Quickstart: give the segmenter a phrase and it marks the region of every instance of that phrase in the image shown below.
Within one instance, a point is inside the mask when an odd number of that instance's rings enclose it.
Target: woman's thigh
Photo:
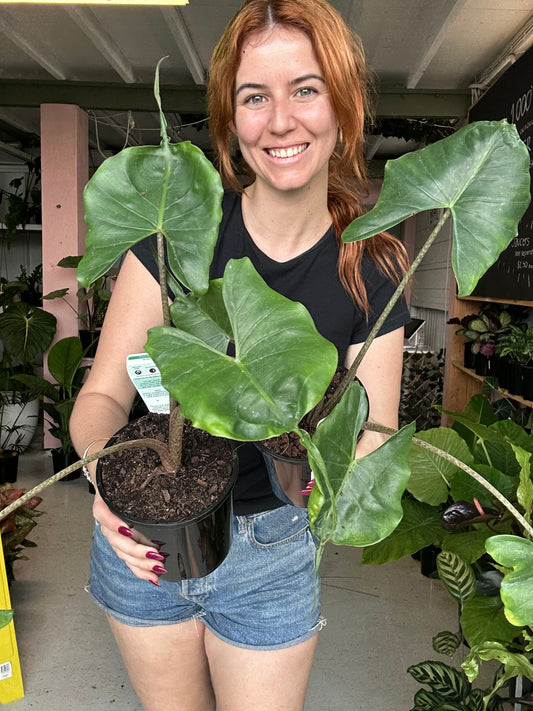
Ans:
[[[318,633],[300,644],[277,650],[253,650],[233,646],[223,641],[208,630],[205,631],[205,646],[217,701],[216,711],[251,711],[302,711],[304,704],[318,637]]]
[[[196,620],[170,625],[160,625],[152,627],[140,627],[128,625],[108,616],[110,626],[122,656],[132,684],[142,704],[145,711],[214,711],[215,707],[214,695],[204,644],[205,626]]]

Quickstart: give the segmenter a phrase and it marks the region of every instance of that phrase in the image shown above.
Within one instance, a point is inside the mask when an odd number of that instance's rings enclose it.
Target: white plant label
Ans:
[[[129,376],[142,399],[150,412],[159,413],[169,413],[169,394],[161,384],[161,376],[159,371],[151,357],[146,353],[132,354],[127,357],[127,371]]]

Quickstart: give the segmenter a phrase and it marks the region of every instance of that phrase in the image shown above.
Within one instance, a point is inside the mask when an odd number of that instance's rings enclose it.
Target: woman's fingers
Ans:
[[[166,572],[164,566],[165,556],[159,552],[156,544],[126,524],[111,512],[100,496],[96,492],[93,508],[93,515],[100,525],[102,532],[117,555],[130,569],[137,577],[147,580],[158,586],[158,576]]]

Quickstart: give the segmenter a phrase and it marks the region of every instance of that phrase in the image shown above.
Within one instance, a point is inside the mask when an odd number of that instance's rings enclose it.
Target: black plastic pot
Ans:
[[[79,329],[79,336],[84,352],[84,356],[89,358],[93,358],[95,357],[99,339],[100,335],[100,330],[90,331],[91,330]]]
[[[472,347],[473,343],[471,341],[467,341],[464,345],[464,367],[472,369],[475,367],[475,358],[476,354],[472,352]]]
[[[166,556],[164,566],[168,573],[164,575],[164,580],[173,582],[191,578],[204,577],[220,565],[228,554],[232,538],[232,491],[238,475],[238,460],[234,451],[231,466],[231,475],[226,486],[216,501],[212,503],[197,515],[174,522],[152,522],[126,515],[109,504],[101,476],[101,459],[97,461],[96,480],[99,493],[112,511],[137,532],[150,541],[157,541],[160,552]],[[106,446],[114,444],[113,437]]]
[[[16,482],[17,478],[18,469],[19,453],[12,450],[4,450],[3,454],[0,457],[0,484],[11,483]]]
[[[523,389],[523,375],[522,366],[516,361],[509,361],[509,382],[508,389],[511,394],[522,395]]]
[[[273,452],[261,443],[256,441],[256,446],[263,455],[273,492],[282,502],[306,509],[308,501],[308,496],[302,494],[311,478],[311,471],[308,460],[284,457]]]
[[[80,458],[74,450],[67,452],[65,452],[59,448],[51,450],[53,469],[54,473],[57,473],[80,459]],[[78,469],[62,478],[61,481],[68,481],[78,479],[81,474],[81,470]]]
[[[533,365],[522,365],[522,396],[529,401],[533,401]]]

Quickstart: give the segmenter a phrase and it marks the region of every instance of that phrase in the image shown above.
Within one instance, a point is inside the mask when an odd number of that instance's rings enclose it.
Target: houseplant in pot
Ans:
[[[48,370],[53,381],[31,374],[13,375],[13,380],[20,383],[30,390],[43,398],[42,408],[48,418],[49,432],[59,440],[59,446],[51,450],[54,472],[58,472],[70,464],[78,460],[70,435],[69,428],[70,417],[77,394],[81,388],[85,374],[89,366],[82,365],[84,350],[80,339],[76,337],[68,337],[60,340],[53,345],[49,351],[47,358]],[[80,474],[79,470],[63,478],[77,478]]]
[[[510,393],[521,396],[528,400],[533,400],[533,328],[524,323],[511,326],[507,332],[501,336],[498,342],[497,350],[501,357],[507,359],[509,371],[509,376],[507,387]]]
[[[50,345],[56,330],[56,318],[39,307],[21,301],[14,301],[8,305],[0,315],[0,337],[3,347],[3,352],[0,364],[0,389],[2,400],[0,406],[5,450],[14,449],[21,453],[28,446],[36,429],[39,410],[39,402],[36,394],[15,380],[13,376],[22,373],[33,374],[38,359]],[[12,428],[12,436],[9,438],[9,428]]]
[[[191,250],[175,248],[161,219],[167,209],[166,196],[188,181],[185,164],[174,165],[173,160],[195,152],[190,146],[170,147],[164,139],[156,154],[164,159],[155,176],[141,163],[138,149],[128,149],[117,162],[106,161],[92,185],[96,192],[86,196],[93,204],[92,239],[78,270],[82,283],[89,284],[97,278],[136,240],[155,232],[161,249],[166,237],[169,267],[191,292],[185,297],[177,288],[173,316],[176,327],[163,326],[149,330],[147,349],[160,369],[165,387],[181,405],[176,420],[183,414],[196,427],[217,436],[246,441],[267,439],[288,432],[295,432],[305,444],[317,482],[308,501],[312,525],[323,546],[328,541],[366,546],[384,538],[397,526],[403,515],[401,499],[409,474],[407,459],[414,427],[410,424],[369,456],[356,461],[353,457],[360,428],[379,426],[365,423],[368,402],[354,376],[369,343],[365,345],[339,392],[324,406],[319,403],[335,372],[337,356],[328,342],[315,349],[299,348],[284,325],[280,295],[263,291],[265,286],[246,260],[229,261],[224,278],[209,286],[204,263],[200,288],[175,255],[189,255]],[[375,210],[357,219],[347,231],[346,239],[366,238],[423,209],[445,208],[438,230],[452,212],[454,219],[454,267],[462,295],[474,289],[475,283],[515,235],[517,223],[528,201],[528,154],[513,128],[504,122],[482,123],[459,131],[442,146],[434,144],[406,162],[402,157],[387,174],[381,201]],[[126,203],[120,233],[111,230],[103,203],[127,182],[132,188]],[[310,329],[306,310],[290,303],[291,318],[304,324],[303,333],[317,343],[322,343]],[[309,412],[319,424],[313,435],[299,427],[300,422]],[[511,179],[517,185],[512,203],[499,184]],[[254,340],[258,314],[271,331]],[[227,341],[234,341],[238,359],[226,355]],[[201,242],[214,242],[218,220],[214,220],[213,228]],[[289,349],[283,345],[281,358],[277,347],[283,334],[290,339]],[[198,254],[196,231],[181,237],[195,244],[194,254]],[[472,245],[471,232],[482,235],[480,242]],[[475,208],[480,195],[483,199],[483,215]],[[86,459],[108,458],[97,452]],[[419,262],[429,247],[430,241],[418,257]],[[405,279],[394,298],[399,296],[406,283]],[[268,368],[264,354],[273,358]],[[141,224],[130,222],[135,213]],[[208,266],[210,254],[201,257]],[[204,199],[203,208],[214,204]],[[370,337],[379,331],[379,321]],[[117,179],[116,166],[123,177]]]

